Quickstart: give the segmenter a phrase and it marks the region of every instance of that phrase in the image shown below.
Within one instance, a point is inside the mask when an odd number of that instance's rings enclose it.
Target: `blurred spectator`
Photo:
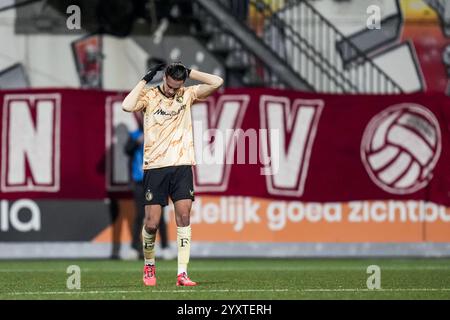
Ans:
[[[229,3],[230,9],[234,16],[239,20],[244,22],[244,24],[247,20],[249,8],[249,0],[229,0]]]
[[[125,147],[125,152],[129,157],[129,166],[131,181],[131,187],[135,204],[135,212],[136,212],[132,228],[132,241],[131,245],[132,251],[125,259],[131,260],[142,259],[143,257],[141,234],[143,222],[145,215],[144,203],[143,176],[143,171],[142,167],[143,163],[143,147],[144,137],[142,129],[142,119],[139,119],[140,124],[138,129],[129,132],[129,137]],[[170,249],[168,241],[167,228],[165,221],[164,212],[162,213],[159,230],[160,234],[162,259],[172,259],[176,256]]]

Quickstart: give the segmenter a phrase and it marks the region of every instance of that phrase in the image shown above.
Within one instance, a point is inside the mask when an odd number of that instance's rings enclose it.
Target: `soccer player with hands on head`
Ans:
[[[195,163],[191,114],[191,106],[196,100],[205,99],[216,91],[223,83],[223,78],[207,73],[189,69],[180,63],[172,63],[167,66],[159,64],[151,68],[143,78],[126,97],[122,104],[123,110],[129,112],[143,112],[144,124],[144,153],[143,158],[144,188],[145,217],[142,232],[144,259],[145,257],[143,281],[146,286],[156,286],[155,251],[155,240],[163,207],[167,205],[169,196],[174,204],[177,229],[178,267],[177,286],[195,286],[197,282],[191,281],[187,274],[187,267],[189,262],[191,237],[190,214],[194,193],[192,167]],[[158,71],[164,70],[163,84],[149,88],[145,85],[151,81]],[[184,87],[187,78],[201,82],[201,84]]]

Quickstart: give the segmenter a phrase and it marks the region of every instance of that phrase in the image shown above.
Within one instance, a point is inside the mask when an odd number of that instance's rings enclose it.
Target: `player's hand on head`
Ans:
[[[157,64],[149,69],[149,70],[144,76],[142,79],[143,80],[147,82],[147,83],[151,81],[156,74],[157,72],[162,70],[166,67],[166,63],[159,63],[161,64]]]

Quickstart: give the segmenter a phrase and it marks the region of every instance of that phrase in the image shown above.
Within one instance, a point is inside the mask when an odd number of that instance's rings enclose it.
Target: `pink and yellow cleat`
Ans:
[[[177,276],[177,286],[196,286],[197,284],[197,283],[192,281],[187,275],[185,272],[183,272]]]
[[[145,265],[144,267],[143,274],[143,281],[145,286],[156,286],[156,269],[154,265]]]

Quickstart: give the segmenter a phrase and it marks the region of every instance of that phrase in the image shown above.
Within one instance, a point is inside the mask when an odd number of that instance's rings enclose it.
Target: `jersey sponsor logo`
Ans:
[[[60,133],[61,111],[61,94],[17,94],[5,95],[2,111],[3,115],[2,132],[2,157],[1,188],[2,192],[16,192],[20,191],[33,192],[58,192],[60,188]]]
[[[169,116],[171,117],[176,116],[181,113],[185,108],[186,110],[186,106],[184,103],[177,111],[173,111],[167,112],[162,109],[161,108],[156,110],[154,113],[154,115],[158,115]]]
[[[433,113],[425,107],[417,104],[409,103],[402,103],[391,107],[374,116],[367,126],[365,130],[361,144],[361,158],[365,168],[372,181],[384,191],[395,194],[410,194],[427,186],[433,176],[433,170],[440,156],[441,150],[441,134],[439,124]]]

